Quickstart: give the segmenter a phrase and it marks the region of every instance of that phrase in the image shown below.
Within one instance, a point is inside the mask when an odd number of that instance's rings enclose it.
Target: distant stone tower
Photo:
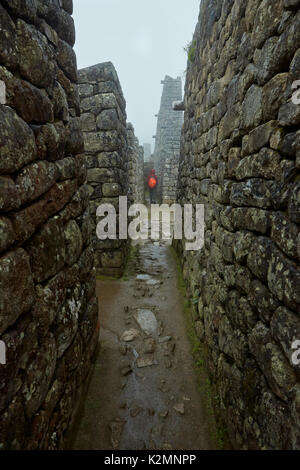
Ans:
[[[144,157],[145,161],[148,161],[150,159],[151,155],[151,144],[147,143],[145,143],[143,144],[144,150]]]
[[[180,77],[174,79],[168,76],[166,76],[164,81],[160,82],[164,85],[161,101],[160,110],[158,116],[154,156],[155,167],[158,173],[159,179],[159,192],[163,203],[170,203],[175,202],[179,160],[181,132],[183,121],[183,112],[173,111],[173,102],[182,101],[182,81]]]

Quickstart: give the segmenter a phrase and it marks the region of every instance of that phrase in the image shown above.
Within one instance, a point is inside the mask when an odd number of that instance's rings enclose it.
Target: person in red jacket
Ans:
[[[156,170],[152,169],[148,177],[147,182],[149,188],[150,196],[150,204],[155,204],[156,202],[156,191],[158,183],[158,179],[155,173],[155,171]]]

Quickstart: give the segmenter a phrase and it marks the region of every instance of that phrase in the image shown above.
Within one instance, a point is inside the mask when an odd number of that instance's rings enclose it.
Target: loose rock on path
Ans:
[[[130,262],[128,280],[108,281],[98,281],[97,286],[101,315],[101,350],[95,366],[95,370],[86,399],[73,448],[87,450],[184,450],[211,449],[218,448],[213,437],[214,426],[204,413],[189,342],[186,333],[182,300],[178,291],[176,265],[169,247],[164,243],[145,242],[138,251],[138,255]]]

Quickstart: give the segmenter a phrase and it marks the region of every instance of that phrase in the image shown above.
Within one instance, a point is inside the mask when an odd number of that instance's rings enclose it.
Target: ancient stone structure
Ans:
[[[173,103],[182,100],[182,82],[180,77],[174,79],[166,75],[164,82],[162,80],[163,88],[160,109],[158,116],[154,155],[155,166],[159,179],[159,191],[163,203],[170,203],[175,202],[176,196],[176,184],[178,176],[178,170],[180,147],[180,139],[183,120],[183,113],[178,111],[173,111]]]
[[[183,271],[191,297],[199,303],[194,313],[195,326],[200,340],[206,347],[206,364],[218,392],[219,406],[224,416],[233,446],[248,449],[300,449],[300,366],[294,364],[292,342],[300,339],[300,276],[299,263],[300,183],[299,179],[300,159],[300,106],[293,98],[293,82],[300,79],[300,0],[201,0],[201,11],[192,46],[195,50],[188,65],[185,99],[185,111],[179,179],[179,202],[205,203],[206,224],[205,245],[201,252],[185,252],[181,244]]]
[[[71,1],[32,1],[1,0],[0,5],[0,80],[6,85],[6,104],[0,104],[0,337],[6,348],[6,365],[0,365],[0,449],[55,449],[63,447],[66,432],[90,369],[91,359],[98,341],[98,308],[95,293],[95,276],[89,219],[88,196],[83,151],[83,140],[80,128],[80,108],[76,84],[76,58],[72,48],[75,36]]]
[[[96,239],[96,212],[98,205],[106,203],[113,204],[117,212],[119,208],[119,196],[126,196],[129,189],[128,174],[128,148],[126,122],[126,105],[116,71],[112,63],[108,62],[83,69],[78,72],[79,88],[82,115],[81,121],[84,138],[85,152],[87,164],[87,177],[90,196],[90,208],[92,215],[92,224],[94,225],[96,269],[99,275],[121,276],[123,272],[127,256],[128,244],[127,240],[107,240],[103,241]]]
[[[128,181],[129,185],[128,196],[129,202],[130,204],[137,203],[144,203],[144,151],[143,147],[139,145],[139,141],[134,132],[134,128],[132,124],[128,122],[127,127],[128,158]]]
[[[151,144],[147,143],[145,143],[143,144],[144,150],[144,159],[145,161],[149,161],[149,160],[151,156]]]

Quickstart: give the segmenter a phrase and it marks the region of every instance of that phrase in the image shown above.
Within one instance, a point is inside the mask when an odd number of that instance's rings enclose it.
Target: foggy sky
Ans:
[[[156,132],[156,119],[153,115],[158,114],[162,89],[160,82],[167,75],[174,77],[180,76],[184,79],[187,62],[186,53],[182,50],[186,44],[191,41],[197,21],[199,12],[199,0],[74,0],[74,17],[76,29],[76,41],[75,50],[77,55],[78,69],[110,60],[116,68],[127,104],[127,120],[133,124],[141,145],[146,142],[151,143],[153,152],[154,142],[152,137]]]

